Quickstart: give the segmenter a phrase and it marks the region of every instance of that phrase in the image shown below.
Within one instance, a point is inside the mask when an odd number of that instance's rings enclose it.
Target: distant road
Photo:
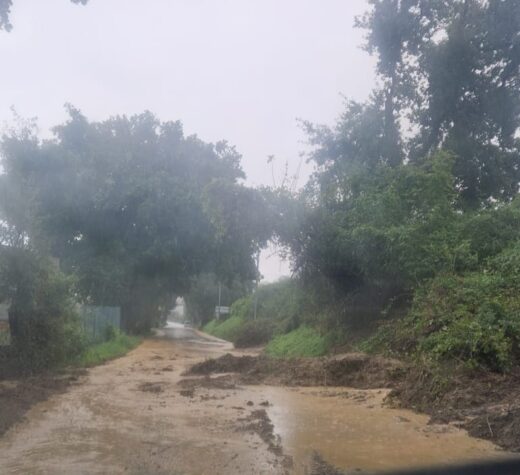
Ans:
[[[182,324],[177,322],[168,321],[166,326],[161,329],[164,332],[164,336],[169,339],[180,341],[196,343],[217,345],[222,345],[223,341],[217,339],[208,335],[207,337],[203,334],[195,329],[190,327],[186,327]],[[231,349],[232,345],[228,343],[229,349]]]

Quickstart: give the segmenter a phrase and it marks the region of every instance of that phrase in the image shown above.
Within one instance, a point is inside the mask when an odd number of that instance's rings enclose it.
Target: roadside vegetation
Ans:
[[[141,340],[138,336],[130,336],[120,332],[115,332],[108,341],[92,345],[86,348],[76,361],[75,364],[81,367],[88,367],[98,365],[113,359],[123,356],[136,347],[137,347]]]
[[[75,312],[76,303],[121,307],[124,332],[141,336],[164,319],[176,296],[184,296],[190,318],[208,332],[240,347],[266,345],[265,352],[272,357],[320,356],[332,351],[352,349],[395,357],[410,365],[410,385],[400,393],[410,406],[423,407],[468,384],[468,373],[476,380],[496,381],[502,377],[520,387],[515,375],[520,365],[520,51],[519,43],[520,3],[516,0],[408,2],[370,0],[368,12],[356,21],[366,34],[366,51],[376,59],[377,85],[365,102],[347,100],[342,114],[332,127],[303,122],[311,148],[308,158],[315,168],[304,188],[294,190],[285,178],[279,187],[254,189],[244,185],[239,153],[226,142],[208,143],[184,133],[180,122],[163,122],[149,112],[92,122],[73,106],[67,106],[68,121],[55,127],[51,139],[41,140],[33,123],[20,123],[2,137],[0,188],[0,300],[10,302],[11,346],[1,354],[36,372],[72,361],[96,364],[131,348],[139,340],[119,334],[90,349]],[[292,260],[293,278],[261,286],[256,256],[272,240]],[[214,320],[216,302],[231,307],[230,314]]]
[[[328,350],[327,338],[321,335],[313,328],[305,326],[300,326],[299,328],[288,333],[275,336],[268,344],[265,349],[267,355],[275,357],[313,357],[322,356],[326,354]]]
[[[268,329],[260,339],[270,354],[290,354],[299,347],[299,339],[311,331],[329,343],[316,353],[343,347],[394,356],[446,376],[461,371],[510,373],[520,364],[520,277],[520,200],[518,193],[520,178],[520,95],[518,91],[520,73],[517,49],[509,47],[518,33],[520,5],[512,1],[434,2],[427,9],[398,2],[372,1],[370,10],[357,21],[366,32],[366,51],[377,56],[378,85],[366,102],[346,101],[344,112],[333,127],[303,123],[313,149],[308,158],[316,168],[303,190],[295,191],[283,186],[268,193],[280,215],[274,226],[275,240],[292,258],[294,275],[291,280],[259,287],[257,293],[241,299],[233,307],[230,322],[210,323],[209,332],[233,327],[229,340],[237,342],[248,325]],[[251,304],[258,301],[257,319],[252,321]],[[404,121],[411,126],[405,132]]]

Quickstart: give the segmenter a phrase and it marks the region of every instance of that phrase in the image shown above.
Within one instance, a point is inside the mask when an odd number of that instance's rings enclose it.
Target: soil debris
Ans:
[[[236,378],[232,375],[228,375],[213,377],[207,375],[202,378],[189,378],[179,381],[179,385],[185,388],[190,388],[194,389],[197,388],[214,389],[227,390],[240,389],[235,382]]]
[[[499,445],[511,451],[520,452],[520,407],[510,408],[498,408],[485,414],[482,414],[467,422],[464,426],[472,436],[480,438],[490,439]]]
[[[450,423],[467,430],[471,436],[489,440],[503,448],[511,451],[520,452],[520,372],[516,371],[506,374],[494,373],[480,370],[454,370],[450,372],[435,371],[425,368],[414,368],[407,372],[407,376],[398,382],[387,398],[387,402],[394,406],[414,409],[431,415],[431,424]]]
[[[374,389],[381,388],[392,389],[386,401],[389,405],[423,412],[431,416],[431,424],[454,423],[469,431],[470,435],[489,440],[507,450],[520,452],[520,372],[503,374],[480,371],[452,370],[444,372],[410,366],[396,360],[359,353],[351,353],[332,357],[312,358],[276,359],[265,356],[236,356],[229,353],[215,359],[209,359],[192,366],[185,374],[209,376],[214,373],[234,373],[236,382],[244,384],[264,384],[294,386],[318,386],[347,387],[359,389]],[[352,394],[347,391],[343,393],[332,391],[330,395],[345,397],[366,404],[371,397],[365,394]]]
[[[359,468],[355,468],[351,470],[341,470],[326,462],[323,458],[318,452],[314,452],[312,456],[310,471],[310,475],[355,475],[353,474],[366,475],[372,472],[367,472]]]
[[[35,404],[46,400],[52,395],[64,392],[72,385],[77,384],[81,375],[85,374],[85,370],[74,370],[73,372],[61,374],[40,374],[35,376],[25,377],[14,380],[0,381],[0,436],[4,434],[10,427],[22,419],[27,411]]]
[[[146,382],[138,385],[138,389],[143,392],[145,392],[158,393],[163,392],[164,389],[162,384],[160,383]]]
[[[282,457],[284,469],[292,467],[292,457],[283,454],[283,449],[281,443],[280,437],[274,433],[274,427],[265,409],[259,409],[257,410],[253,410],[247,417],[238,419],[238,421],[243,423],[238,430],[248,432],[253,432],[257,434],[268,447],[269,450],[276,455]]]
[[[195,390],[194,388],[190,388],[188,389],[184,389],[180,391],[179,392],[180,395],[184,397],[194,398]]]
[[[365,389],[393,387],[396,381],[404,375],[404,365],[399,361],[378,357],[374,357],[359,353],[353,353],[333,357],[315,358],[275,359],[263,355],[257,356],[236,356],[228,354],[216,359],[208,359],[191,367],[185,374],[238,373],[240,382],[247,384],[277,384],[293,386],[346,386]]]
[[[318,452],[314,452],[312,458],[310,475],[346,475],[345,472],[339,470],[325,461]]]

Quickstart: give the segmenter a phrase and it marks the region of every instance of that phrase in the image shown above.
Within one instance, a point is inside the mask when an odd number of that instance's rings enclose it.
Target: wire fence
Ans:
[[[92,341],[97,342],[107,340],[114,329],[120,330],[121,326],[121,312],[120,307],[94,306],[88,305],[84,305],[79,308],[80,319],[86,334]]]

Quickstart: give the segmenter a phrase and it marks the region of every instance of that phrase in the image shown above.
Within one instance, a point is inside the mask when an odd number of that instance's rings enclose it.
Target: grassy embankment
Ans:
[[[74,365],[84,367],[89,367],[101,364],[110,360],[123,356],[133,349],[138,346],[141,340],[138,336],[131,336],[124,333],[117,333],[114,337],[107,341],[89,346],[85,350],[78,358]]]
[[[233,342],[236,347],[246,347],[262,345],[266,345],[265,353],[273,357],[304,357],[321,356],[327,353],[332,345],[331,333],[315,323],[316,307],[309,302],[309,296],[301,291],[300,287],[292,280],[288,279],[275,283],[261,286],[258,291],[257,318],[253,320],[253,296],[240,299],[232,305],[230,318],[220,321],[212,320],[203,327],[203,331],[222,339]]]

